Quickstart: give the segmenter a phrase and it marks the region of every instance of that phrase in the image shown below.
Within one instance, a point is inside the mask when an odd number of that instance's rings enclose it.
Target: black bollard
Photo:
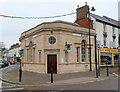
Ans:
[[[98,74],[100,77],[100,66],[98,69]]]
[[[22,69],[19,69],[19,82],[21,82],[22,76]]]
[[[23,81],[22,80],[22,69],[21,62],[20,60],[20,64],[19,73],[19,82]]]
[[[108,60],[106,63],[107,75],[108,76],[109,76],[108,67]]]
[[[51,83],[53,83],[53,69],[51,69]]]

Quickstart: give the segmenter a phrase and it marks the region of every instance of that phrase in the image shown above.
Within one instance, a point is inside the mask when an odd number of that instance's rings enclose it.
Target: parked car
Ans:
[[[0,62],[0,69],[4,67],[4,63]]]
[[[1,62],[4,63],[3,67],[5,67],[9,65],[10,64],[6,61]]]
[[[14,61],[10,61],[11,66],[12,64],[16,64],[15,63]]]
[[[3,63],[3,59],[0,59],[0,69],[4,67],[6,65]]]

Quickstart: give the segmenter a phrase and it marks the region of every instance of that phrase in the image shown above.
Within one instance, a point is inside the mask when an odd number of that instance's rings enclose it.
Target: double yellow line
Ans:
[[[111,73],[114,75],[118,77],[120,77],[120,75],[119,75],[115,73]]]

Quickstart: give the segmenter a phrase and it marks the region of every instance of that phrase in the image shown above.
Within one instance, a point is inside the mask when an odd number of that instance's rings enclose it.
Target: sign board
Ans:
[[[104,52],[111,53],[120,53],[119,49],[106,48],[100,48],[100,52]]]
[[[23,55],[23,51],[25,50],[21,49],[19,52],[20,55]]]
[[[65,62],[64,61],[64,58],[61,58],[61,63]]]
[[[67,50],[71,50],[69,43],[67,46]]]

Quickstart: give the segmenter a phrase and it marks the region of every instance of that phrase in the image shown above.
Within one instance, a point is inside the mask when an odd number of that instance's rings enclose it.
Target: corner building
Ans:
[[[28,71],[42,73],[51,73],[51,71],[52,71],[57,74],[64,73],[79,72],[79,71],[83,72],[85,71],[89,71],[90,64],[89,61],[89,51],[88,53],[89,43],[88,28],[81,27],[81,26],[75,23],[65,22],[66,21],[56,20],[58,21],[50,22],[45,22],[29,30],[22,33],[20,38],[21,44],[21,48],[24,49],[24,53],[22,57],[23,69],[23,70]],[[95,54],[94,36],[96,35],[95,30],[91,29],[91,40],[92,66],[92,70],[95,69]],[[69,49],[66,48],[69,47]]]

